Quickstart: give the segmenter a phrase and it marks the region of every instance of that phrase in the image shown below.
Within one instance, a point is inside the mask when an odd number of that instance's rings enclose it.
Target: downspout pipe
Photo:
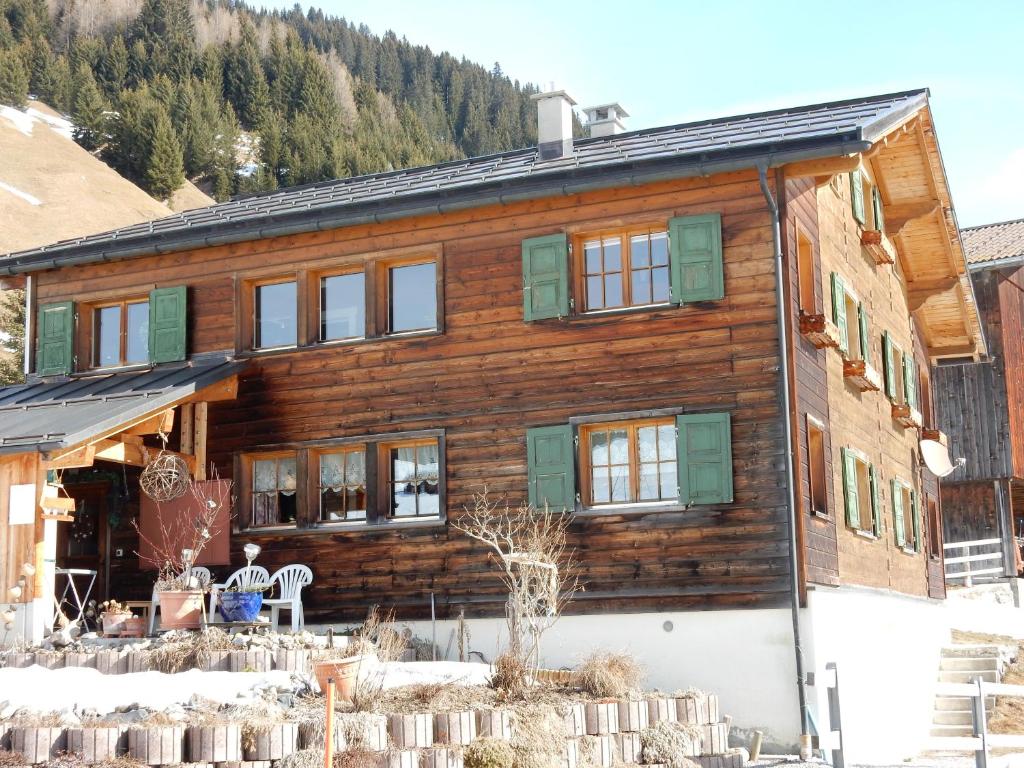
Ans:
[[[798,569],[799,558],[797,534],[798,512],[796,503],[790,389],[790,364],[788,346],[785,277],[781,233],[780,210],[769,186],[767,175],[767,164],[758,164],[759,183],[771,214],[775,268],[775,282],[778,336],[779,340],[780,380],[787,497],[789,520],[789,536],[788,547],[791,566],[790,603],[797,678],[797,689],[800,713],[801,735],[801,758],[808,759],[811,755],[811,737],[806,690],[806,680],[800,628],[800,587]]]

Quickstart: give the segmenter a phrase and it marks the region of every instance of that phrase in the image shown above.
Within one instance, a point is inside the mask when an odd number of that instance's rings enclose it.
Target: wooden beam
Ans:
[[[952,290],[961,283],[958,277],[955,276],[932,280],[918,280],[908,282],[908,307],[911,312],[919,310],[929,298]]]
[[[787,178],[794,178],[810,176],[829,178],[837,174],[849,172],[857,169],[861,163],[860,155],[793,162],[782,167]]]
[[[933,358],[948,357],[960,357],[970,355],[974,355],[977,351],[976,346],[972,343],[938,347],[934,347],[929,350],[930,354]]]
[[[208,402],[200,402],[195,405],[194,453],[195,459],[194,477],[198,481],[207,480],[206,464],[207,459]]]
[[[180,426],[180,448],[181,452],[190,455],[194,453],[194,424],[193,411],[194,407],[192,403],[183,403],[180,407],[181,411]]]
[[[890,237],[895,237],[911,221],[928,216],[939,210],[941,202],[933,198],[915,201],[889,204],[885,208],[885,228]]]
[[[43,461],[43,468],[48,470],[51,469],[57,469],[90,467],[93,465],[96,450],[94,445],[87,445],[61,455],[56,458]]]
[[[103,440],[96,444],[95,459],[141,467],[148,463],[149,458],[147,449],[139,443],[112,440]]]
[[[238,375],[233,375],[200,390],[186,400],[186,402],[200,403],[201,402],[215,402],[236,399],[238,390]]]
[[[121,434],[136,435],[158,434],[162,432],[164,434],[169,434],[173,428],[174,418],[174,408],[168,408],[162,412],[154,415],[145,421],[127,429]]]

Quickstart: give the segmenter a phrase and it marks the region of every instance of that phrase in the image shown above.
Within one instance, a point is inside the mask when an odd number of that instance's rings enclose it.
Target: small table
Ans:
[[[68,579],[57,606],[62,606],[67,600],[69,590],[73,598],[72,607],[77,609],[77,614],[73,620],[85,622],[85,609],[96,580],[98,571],[94,570],[57,568],[55,572],[55,576],[64,576]],[[88,581],[84,593],[80,594],[75,581],[75,576],[87,577]]]

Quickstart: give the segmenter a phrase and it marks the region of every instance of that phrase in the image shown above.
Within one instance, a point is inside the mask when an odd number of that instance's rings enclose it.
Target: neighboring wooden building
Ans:
[[[312,566],[315,580],[304,595],[310,621],[355,622],[375,603],[394,608],[402,619],[479,617],[478,642],[499,627],[505,598],[485,551],[447,525],[479,491],[572,510],[571,537],[586,588],[572,603],[550,663],[567,663],[601,632],[609,645],[620,635],[651,667],[669,657],[687,660],[651,671],[664,688],[693,683],[722,691],[725,675],[765,680],[758,696],[740,684],[728,700],[740,726],[766,725],[784,745],[799,732],[793,646],[779,643],[792,629],[790,605],[810,633],[799,656],[812,670],[840,658],[865,690],[880,676],[921,672],[922,645],[911,641],[881,661],[854,651],[889,644],[886,610],[922,633],[943,590],[937,483],[919,467],[918,433],[932,426],[929,377],[934,361],[984,354],[984,344],[924,90],[572,141],[569,97],[544,93],[539,148],[276,192],[5,258],[0,273],[28,278],[40,390],[12,403],[12,410],[59,399],[79,381],[117,381],[187,369],[214,358],[239,365],[237,390],[213,401],[190,390],[175,402],[208,401],[208,455],[201,456],[194,411],[177,411],[169,446],[236,483],[234,562],[246,541],[259,542],[267,568],[298,561]],[[79,466],[63,476],[69,492],[104,481],[111,456],[132,467],[159,446],[154,437],[118,424],[74,444],[51,446],[14,415],[2,435],[21,435],[10,452],[41,451],[44,466]],[[125,522],[138,506],[138,488],[126,476],[107,497],[121,521],[103,558],[107,589],[119,598],[147,595],[150,581],[137,573]],[[868,752],[889,712],[878,706],[846,724]]]
[[[1024,373],[1024,219],[963,229],[962,234],[978,304],[988,344],[989,356],[980,362],[971,359],[951,360],[937,368],[935,396],[940,427],[949,435],[951,455],[964,458],[964,465],[943,481],[942,498],[946,542],[953,543],[1000,539],[1001,546],[971,547],[968,555],[959,549],[951,554],[960,557],[1001,551],[1002,561],[974,561],[973,571],[990,571],[987,577],[1016,576],[1021,569],[1018,539],[1024,520]],[[963,564],[955,571],[965,571]]]

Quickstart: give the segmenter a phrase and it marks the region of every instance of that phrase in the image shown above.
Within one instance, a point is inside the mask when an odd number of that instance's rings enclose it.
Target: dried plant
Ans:
[[[318,749],[312,748],[303,749],[285,756],[278,764],[280,768],[322,768],[325,762],[324,751],[323,747]]]
[[[530,671],[521,657],[511,652],[505,652],[496,658],[493,667],[493,673],[490,679],[490,686],[498,692],[499,699],[506,701],[521,698],[524,694],[531,681]]]
[[[18,752],[0,750],[0,768],[23,768],[28,765],[28,761],[22,753]]]
[[[166,673],[175,673],[193,669],[204,669],[209,662],[213,651],[235,649],[229,634],[217,628],[208,628],[205,632],[190,633],[178,639],[163,643],[154,649],[150,656],[150,664],[154,670]]]
[[[491,502],[486,488],[473,496],[473,508],[464,508],[464,515],[452,523],[453,528],[491,548],[490,556],[500,569],[502,580],[508,592],[506,615],[509,632],[509,651],[534,670],[539,667],[541,637],[558,619],[567,603],[580,588],[575,561],[575,551],[568,547],[566,532],[572,517],[566,512],[554,512],[546,505],[541,511],[526,503],[513,511],[506,500]]]
[[[639,689],[644,677],[643,669],[630,654],[598,651],[585,658],[573,673],[572,684],[591,696],[602,698],[613,697],[624,697]]]
[[[381,764],[379,753],[363,747],[350,747],[334,755],[333,762],[333,768],[378,768]]]
[[[696,763],[689,759],[688,755],[695,744],[699,745],[701,737],[700,730],[694,726],[675,722],[659,721],[650,727],[642,730],[640,736],[642,750],[643,762],[651,764],[663,764],[671,768],[696,768]]]
[[[463,757],[464,768],[507,768],[514,764],[515,754],[511,745],[506,741],[494,738],[484,738],[475,740],[466,747]]]

